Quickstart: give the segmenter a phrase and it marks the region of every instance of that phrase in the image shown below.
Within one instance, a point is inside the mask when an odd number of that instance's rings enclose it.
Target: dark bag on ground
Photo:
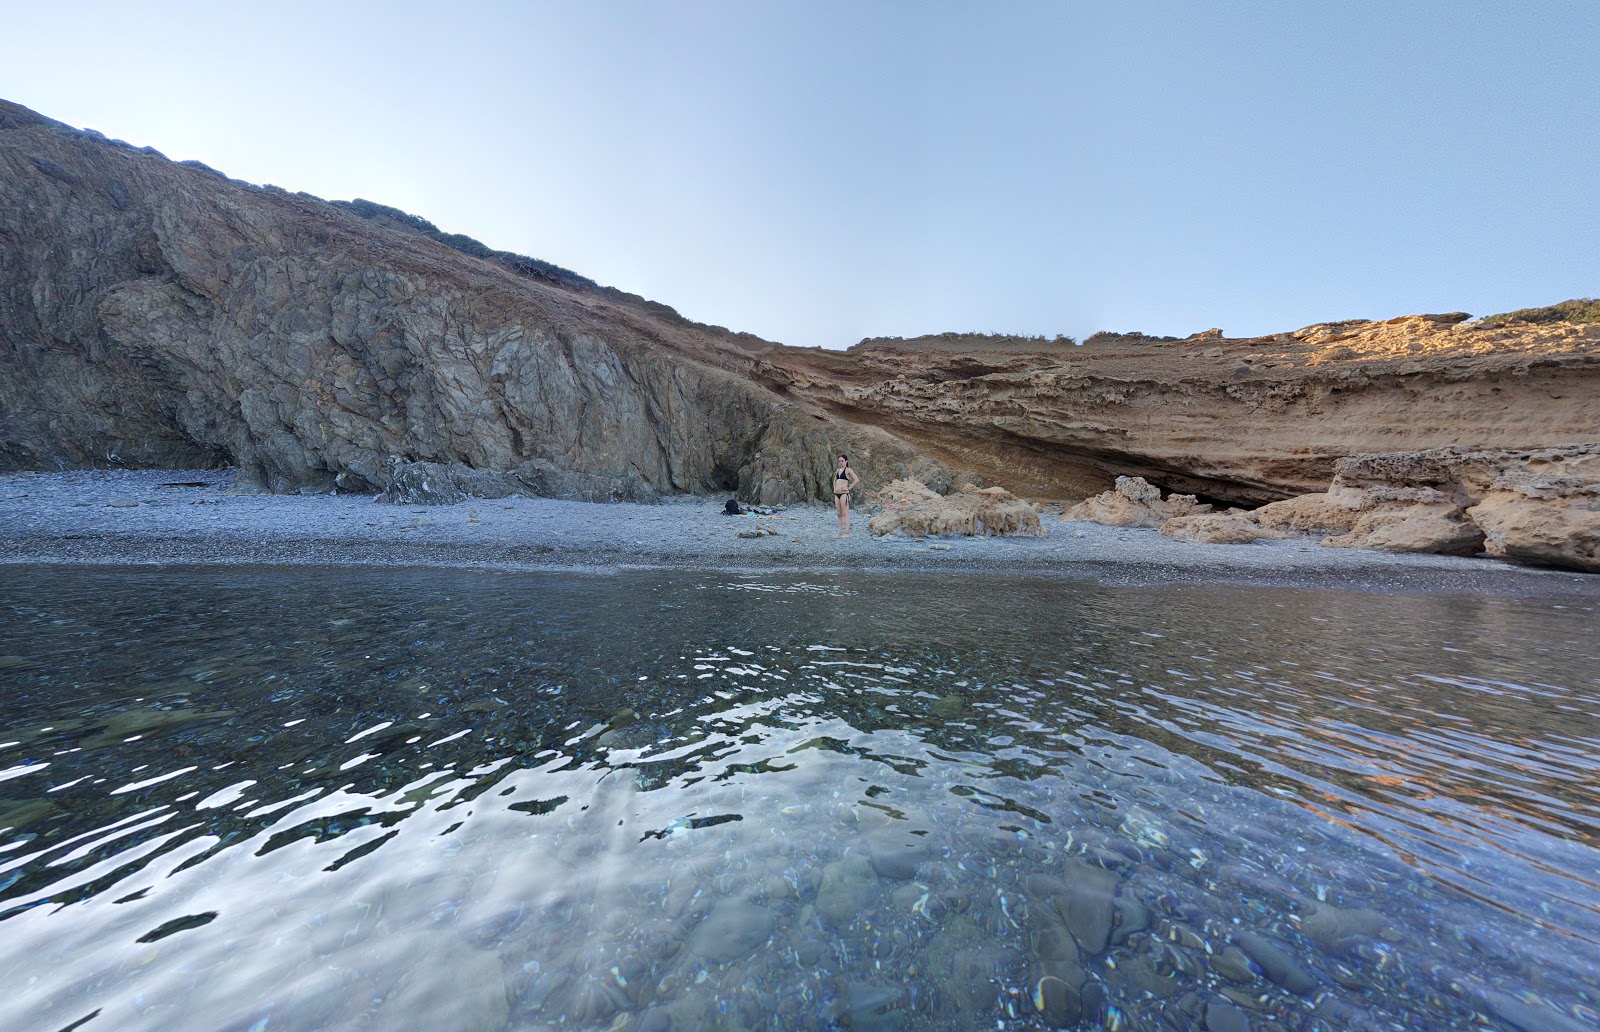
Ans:
[[[736,499],[731,498],[725,503],[724,514],[729,515],[743,515],[744,511],[740,506]]]

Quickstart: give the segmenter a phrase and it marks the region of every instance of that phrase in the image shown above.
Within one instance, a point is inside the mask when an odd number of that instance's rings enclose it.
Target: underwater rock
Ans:
[[[849,854],[825,867],[816,900],[817,911],[836,929],[844,929],[876,896],[880,887],[870,861],[859,854]]]
[[[904,989],[851,981],[846,989],[841,1025],[847,1028],[884,1030],[903,1027],[907,1016],[902,1011],[906,1001]]]
[[[1242,984],[1248,984],[1255,981],[1258,973],[1256,967],[1246,954],[1236,946],[1230,944],[1211,958],[1211,967],[1220,974],[1231,981]]]
[[[1316,988],[1319,983],[1317,979],[1284,950],[1260,934],[1248,931],[1237,934],[1236,942],[1247,955],[1257,963],[1267,978],[1294,993],[1303,995]]]
[[[744,900],[725,898],[717,902],[689,939],[687,946],[693,955],[710,959],[718,963],[729,963],[746,957],[765,945],[772,935],[776,922],[770,910]]]
[[[903,881],[915,877],[917,866],[930,858],[932,851],[926,830],[921,829],[888,827],[873,831],[864,838],[871,866],[881,877]]]
[[[1251,1024],[1245,1011],[1229,1001],[1220,998],[1211,1000],[1206,1006],[1205,1015],[1205,1032],[1250,1032]]]
[[[1098,954],[1106,948],[1115,925],[1117,913],[1115,898],[1122,880],[1113,872],[1074,860],[1069,863],[1063,879],[1066,883],[1066,892],[1056,897],[1055,902],[1076,942],[1087,954]]]
[[[1033,996],[1033,1003],[1048,1027],[1060,1029],[1069,1027],[1080,1019],[1082,1012],[1082,1001],[1078,992],[1062,980],[1050,975],[1046,975],[1036,981]]]
[[[464,946],[441,955],[431,952],[426,964],[412,965],[385,997],[375,1021],[378,1027],[452,1028],[498,1028],[504,1026],[511,1014],[499,958],[496,952],[470,949]]]
[[[1328,952],[1347,953],[1356,943],[1377,938],[1392,923],[1388,917],[1373,910],[1343,908],[1325,905],[1302,917],[1299,930],[1321,949]]]

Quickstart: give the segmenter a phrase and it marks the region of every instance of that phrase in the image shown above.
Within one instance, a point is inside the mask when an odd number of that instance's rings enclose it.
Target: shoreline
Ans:
[[[1600,598],[1600,576],[1518,565],[1500,560],[1324,548],[1313,538],[1234,545],[1202,545],[1165,538],[1156,531],[1060,521],[1054,511],[1041,512],[1047,538],[873,538],[865,527],[874,508],[856,509],[850,538],[837,538],[832,507],[788,506],[774,518],[725,517],[722,497],[675,497],[656,503],[587,503],[523,497],[480,499],[440,506],[378,504],[366,495],[269,495],[233,493],[227,470],[89,470],[0,473],[0,565],[151,566],[301,565],[588,572],[684,569],[733,573],[937,573],[1016,576],[1067,576],[1115,585],[1214,583],[1353,590]],[[777,534],[746,540],[737,531],[768,527]]]

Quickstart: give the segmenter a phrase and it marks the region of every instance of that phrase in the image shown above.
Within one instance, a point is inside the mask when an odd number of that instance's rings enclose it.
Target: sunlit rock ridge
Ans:
[[[1231,340],[1215,330],[1182,339],[1099,333],[1085,342],[965,335],[866,341],[846,353],[789,347],[683,319],[672,310],[531,258],[502,253],[372,202],[333,202],[242,182],[0,103],[0,468],[238,466],[240,484],[278,492],[340,488],[436,499],[512,492],[602,500],[735,490],[752,502],[827,499],[832,453],[843,449],[871,483],[912,475],[943,491],[964,481],[1003,486],[1027,498],[1079,499],[1126,474],[1215,503],[1252,505],[1327,488],[1339,458],[1437,448],[1526,449],[1594,443],[1600,432],[1600,305],[1573,303],[1472,322],[1460,314],[1324,323],[1286,334]]]

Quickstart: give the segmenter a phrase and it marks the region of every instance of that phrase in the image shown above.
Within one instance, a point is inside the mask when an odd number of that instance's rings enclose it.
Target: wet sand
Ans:
[[[851,537],[839,539],[831,506],[788,506],[772,519],[723,515],[723,498],[685,497],[654,504],[602,504],[527,498],[480,499],[449,506],[388,505],[360,495],[277,496],[233,493],[228,471],[111,471],[0,474],[0,563],[120,565],[311,564],[604,571],[631,567],[816,572],[847,570],[947,571],[1075,575],[1106,583],[1232,582],[1393,591],[1435,591],[1600,597],[1600,576],[1520,566],[1485,557],[1467,558],[1322,548],[1315,539],[1204,546],[1167,539],[1156,532],[1060,521],[1056,511],[1043,513],[1047,538],[875,538],[866,530],[872,507],[855,510]],[[751,539],[737,533],[765,527],[777,533]]]

